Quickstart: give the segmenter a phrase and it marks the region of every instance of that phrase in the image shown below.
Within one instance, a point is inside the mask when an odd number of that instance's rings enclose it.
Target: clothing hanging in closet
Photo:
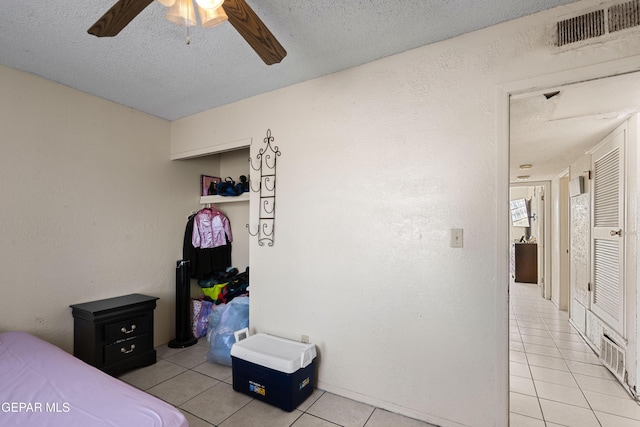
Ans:
[[[183,258],[191,260],[191,277],[197,279],[205,279],[210,277],[218,271],[222,271],[231,266],[231,243],[233,239],[229,219],[221,212],[214,208],[204,208],[188,218],[183,245]]]
[[[229,220],[223,213],[214,208],[203,208],[195,216],[192,237],[192,243],[195,248],[212,248],[226,245],[227,240],[233,241]]]

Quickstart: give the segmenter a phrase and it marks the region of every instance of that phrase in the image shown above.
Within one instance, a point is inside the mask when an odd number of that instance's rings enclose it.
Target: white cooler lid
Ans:
[[[234,343],[231,349],[231,355],[246,361],[285,373],[290,374],[309,365],[316,356],[316,349],[314,344],[302,343],[270,335],[260,333],[248,337],[238,342]]]

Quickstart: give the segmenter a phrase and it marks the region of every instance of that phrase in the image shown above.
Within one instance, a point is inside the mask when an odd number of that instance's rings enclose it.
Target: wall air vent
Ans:
[[[614,32],[640,25],[640,0],[636,0],[612,6],[608,8],[608,16],[609,32]]]
[[[604,10],[599,10],[564,20],[557,23],[557,45],[562,46],[567,44],[585,40],[605,34],[605,27]]]
[[[640,27],[640,0],[633,0],[611,6],[605,9],[599,9],[595,10],[562,20],[556,23],[555,45],[559,47],[596,38],[631,28]]]
[[[607,368],[624,384],[624,377],[626,368],[625,361],[625,351],[617,345],[606,335],[602,335],[601,340],[600,359]]]

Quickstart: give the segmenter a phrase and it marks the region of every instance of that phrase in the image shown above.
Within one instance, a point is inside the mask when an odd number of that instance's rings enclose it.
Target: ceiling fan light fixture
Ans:
[[[213,10],[218,9],[223,4],[224,0],[195,0],[198,5],[198,6],[204,9]],[[168,0],[163,0],[166,1]]]
[[[263,61],[267,66],[279,63],[288,55],[284,48],[245,0],[196,0],[201,5],[207,6],[206,1],[212,1],[211,6],[222,5],[222,9],[217,15],[228,14],[233,27]],[[97,37],[113,37],[117,35],[148,6],[154,1],[152,0],[117,0],[115,4],[94,23],[86,32]],[[171,22],[180,25],[187,26],[187,44],[190,44],[190,26],[197,26],[197,21],[194,0],[157,0],[164,5],[169,5],[166,17]],[[220,22],[224,17],[211,20],[204,17],[205,25],[211,26]],[[215,6],[210,10],[216,10]]]
[[[215,9],[208,9],[202,8],[198,3],[198,11],[202,27],[213,27],[222,23],[228,20],[228,17],[222,7],[219,7]]]
[[[166,17],[169,21],[179,25],[188,27],[197,25],[194,6],[192,0],[176,0],[173,6],[168,9]]]

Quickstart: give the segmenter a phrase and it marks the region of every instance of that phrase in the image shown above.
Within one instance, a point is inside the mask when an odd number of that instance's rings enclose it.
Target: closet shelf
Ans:
[[[217,195],[203,196],[200,197],[200,204],[204,205],[205,204],[215,204],[235,202],[244,202],[249,201],[249,193],[247,192],[236,196],[221,196]]]

